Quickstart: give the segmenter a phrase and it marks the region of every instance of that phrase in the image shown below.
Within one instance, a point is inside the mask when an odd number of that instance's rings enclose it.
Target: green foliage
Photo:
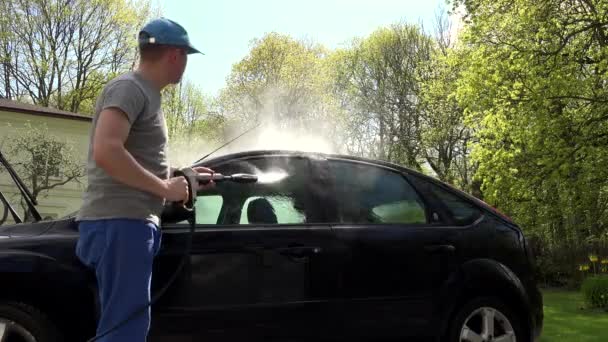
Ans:
[[[217,100],[218,111],[235,127],[249,127],[257,123],[263,123],[265,128],[274,128],[282,132],[291,132],[294,137],[313,134],[318,137],[328,137],[338,144],[342,131],[343,115],[329,89],[331,70],[328,57],[328,52],[324,47],[313,42],[295,39],[289,36],[272,32],[252,41],[249,54],[233,66],[225,87],[221,92]]]
[[[464,60],[460,53],[450,53],[445,39],[436,41],[418,25],[398,23],[377,30],[368,36],[354,39],[346,48],[330,51],[313,42],[297,40],[283,34],[271,33],[252,41],[250,53],[234,66],[217,101],[219,111],[229,121],[241,126],[261,122],[291,132],[294,137],[307,134],[329,137],[340,152],[398,162],[422,170],[429,170],[440,178],[471,192],[480,191],[474,185],[473,177],[476,165],[469,161],[471,130],[464,125],[464,114],[456,99],[455,91]]]
[[[608,275],[598,275],[586,278],[583,282],[581,289],[582,293],[587,304],[594,308],[599,308],[608,310]]]
[[[457,98],[465,113],[467,125],[474,130],[473,161],[479,165],[475,176],[482,184],[484,199],[516,219],[528,232],[537,234],[550,247],[562,243],[572,246],[584,245],[587,237],[605,235],[607,231],[608,153],[608,90],[605,86],[607,45],[604,19],[608,8],[598,1],[538,1],[465,1],[468,23],[462,35],[467,64],[458,81]]]
[[[477,184],[472,181],[478,163],[473,163],[470,159],[473,130],[465,125],[465,118],[464,111],[456,99],[456,91],[462,70],[466,60],[462,49],[458,48],[443,49],[438,47],[434,49],[432,57],[420,78],[421,85],[420,98],[422,125],[420,141],[422,148],[422,155],[438,179],[456,186],[481,198],[481,194]]]
[[[322,59],[325,53],[325,49],[318,45],[302,41],[298,41],[288,36],[275,33],[269,33],[261,38],[252,40],[250,53],[242,60],[234,65],[220,97],[221,110],[229,116],[237,116],[246,121],[259,122],[262,118],[274,120],[278,125],[284,124],[294,124],[298,125],[309,123],[315,114],[321,109],[323,96],[323,84],[326,76],[323,70]]]

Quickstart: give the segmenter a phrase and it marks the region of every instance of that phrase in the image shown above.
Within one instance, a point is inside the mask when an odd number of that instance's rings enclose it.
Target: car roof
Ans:
[[[193,166],[205,166],[219,164],[229,160],[261,156],[280,156],[320,158],[345,160],[348,161],[372,164],[389,168],[402,172],[409,173],[424,179],[447,187],[458,192],[471,200],[472,196],[456,188],[452,185],[416,170],[402,165],[391,162],[375,159],[357,156],[334,153],[312,152],[308,151],[294,150],[269,149],[267,150],[250,150],[225,154],[217,157],[213,157],[209,159],[195,163]]]
[[[215,157],[196,163],[192,166],[199,166],[217,164],[230,160],[244,158],[262,156],[280,156],[303,157],[335,159],[339,159],[358,162],[368,163],[387,167],[418,174],[426,176],[414,170],[398,164],[380,160],[350,155],[332,153],[314,152],[294,150],[283,150],[275,149],[273,150],[252,150],[230,153]]]

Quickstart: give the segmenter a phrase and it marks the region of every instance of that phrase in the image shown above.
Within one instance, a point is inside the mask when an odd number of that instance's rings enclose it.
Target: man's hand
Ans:
[[[165,181],[166,186],[166,190],[165,197],[167,201],[176,202],[186,202],[189,197],[189,190],[188,183],[182,175],[178,177],[174,177],[169,179]]]
[[[214,171],[208,168],[204,167],[194,167],[193,170],[198,173],[207,173],[211,174],[215,173]]]
[[[204,167],[194,167],[193,170],[199,174],[213,174],[216,173],[212,170],[208,168]],[[215,184],[211,179],[211,181],[205,184],[201,185],[199,185],[197,190],[207,190],[212,188],[216,185]]]

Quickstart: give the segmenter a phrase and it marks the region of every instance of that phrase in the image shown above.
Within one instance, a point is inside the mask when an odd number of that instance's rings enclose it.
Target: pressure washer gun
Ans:
[[[248,183],[254,183],[258,181],[258,177],[252,174],[240,173],[229,175],[224,175],[220,173],[200,174],[190,167],[174,170],[174,177],[182,176],[186,179],[189,189],[189,195],[188,200],[184,203],[173,203],[173,208],[172,208],[164,214],[164,220],[175,220],[176,215],[181,217],[182,215],[187,214],[188,219],[192,219],[194,212],[197,191],[200,187],[209,183],[212,181],[216,183],[228,181],[245,184]],[[187,213],[182,213],[185,209]]]

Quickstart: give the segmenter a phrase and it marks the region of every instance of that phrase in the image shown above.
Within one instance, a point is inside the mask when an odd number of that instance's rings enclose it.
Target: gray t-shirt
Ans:
[[[112,80],[106,85],[97,101],[91,129],[87,164],[88,184],[83,196],[83,204],[75,219],[80,220],[104,219],[113,218],[130,218],[147,220],[159,225],[164,199],[147,192],[136,189],[121,183],[111,177],[101,168],[96,165],[92,155],[93,135],[98,119],[99,113],[106,108],[115,107],[119,108],[126,114],[131,125],[129,135],[125,144],[127,150],[141,166],[162,179],[167,179],[169,175],[169,167],[167,157],[167,129],[165,119],[161,109],[161,94],[152,84],[134,72],[129,72]]]

